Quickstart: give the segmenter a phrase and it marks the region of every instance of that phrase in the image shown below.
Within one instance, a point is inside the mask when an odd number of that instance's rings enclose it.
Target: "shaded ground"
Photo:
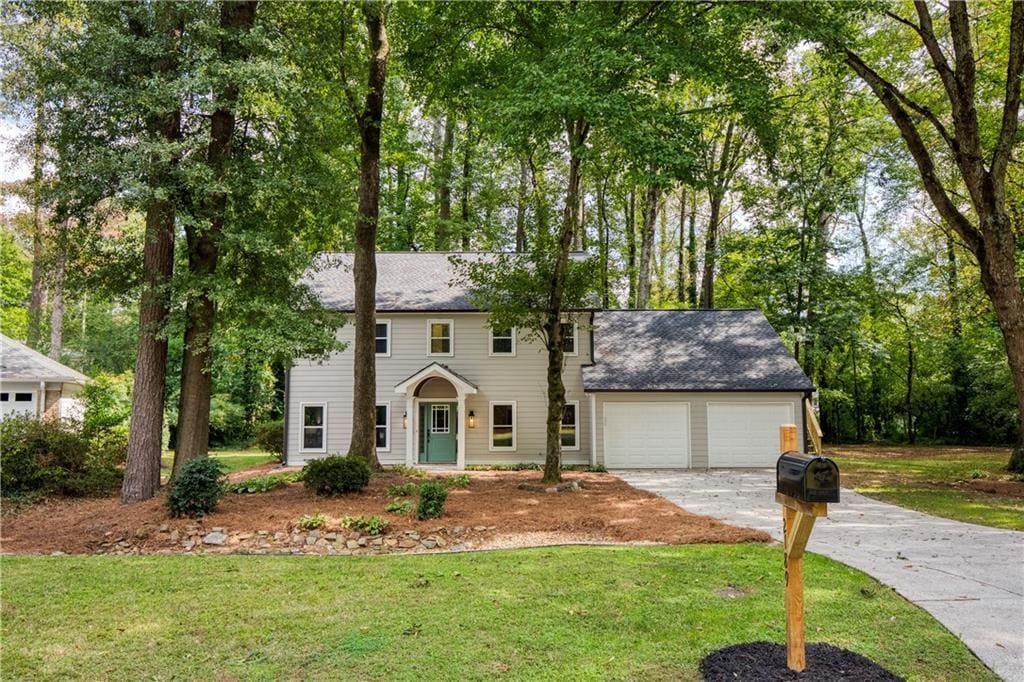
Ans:
[[[840,467],[843,485],[873,498],[942,517],[1001,528],[1024,530],[1024,481],[1015,480],[1004,470],[1009,457],[1009,449],[947,446],[834,446],[826,448],[826,454],[835,458]]]
[[[805,649],[806,657],[806,668],[798,674],[787,668],[787,651],[785,645],[766,642],[754,642],[731,646],[712,653],[701,662],[700,667],[705,682],[786,682],[791,681],[820,682],[831,682],[835,680],[848,680],[852,682],[900,682],[901,678],[863,656],[854,652],[827,644],[807,644]]]
[[[717,520],[689,513],[655,494],[641,491],[608,474],[568,473],[565,480],[578,480],[586,487],[578,492],[549,493],[521,490],[519,484],[539,481],[539,471],[516,472],[472,472],[470,488],[451,490],[442,518],[420,521],[411,516],[388,513],[383,509],[390,499],[385,490],[393,484],[423,481],[388,473],[374,476],[364,492],[331,498],[317,497],[298,482],[262,494],[226,494],[214,513],[203,519],[169,519],[162,496],[146,502],[125,506],[115,498],[79,500],[50,499],[4,518],[0,548],[7,553],[87,553],[111,550],[110,544],[122,541],[122,549],[145,552],[180,550],[190,528],[202,535],[216,527],[231,533],[289,534],[299,516],[320,512],[328,517],[327,531],[341,531],[340,521],[344,516],[378,515],[391,521],[389,532],[435,533],[440,528],[460,527],[459,540],[470,548],[588,541],[597,542],[723,543],[770,540],[765,532],[732,526]],[[280,538],[279,544],[286,544],[291,538]]]
[[[736,643],[759,641],[784,642],[782,554],[778,545],[744,544],[665,547],[584,547],[373,557],[138,556],[22,557],[0,559],[3,578],[0,661],[5,679],[396,680],[566,679],[699,680],[698,662],[711,652]],[[862,573],[817,555],[806,557],[808,637],[862,654],[909,680],[985,682],[996,678],[951,634],[921,610]],[[746,596],[734,598],[717,595],[729,586]]]

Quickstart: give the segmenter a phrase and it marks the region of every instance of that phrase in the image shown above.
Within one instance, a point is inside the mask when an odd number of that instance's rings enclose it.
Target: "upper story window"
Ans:
[[[302,414],[302,451],[326,452],[326,404],[303,404],[301,408]]]
[[[579,401],[567,401],[564,407],[561,428],[561,432],[560,440],[562,448],[566,450],[578,450],[580,446],[579,443]]]
[[[377,356],[384,356],[389,357],[391,353],[391,320],[377,320],[375,326],[375,352]]]
[[[504,329],[490,329],[490,355],[495,356],[515,356],[516,351],[515,336],[515,327]]]
[[[428,355],[453,356],[453,334],[454,324],[452,320],[428,320]]]
[[[567,355],[574,356],[578,354],[577,345],[577,324],[574,322],[561,322],[562,340],[562,344],[563,352]]]

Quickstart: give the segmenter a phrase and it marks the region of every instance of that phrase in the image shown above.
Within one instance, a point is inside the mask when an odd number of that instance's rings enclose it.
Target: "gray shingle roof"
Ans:
[[[89,380],[87,376],[50,358],[0,333],[0,379],[7,381],[45,381],[84,384]]]
[[[452,285],[455,274],[449,259],[454,254],[434,252],[378,252],[376,256],[377,272],[376,298],[378,311],[474,311],[478,309],[470,302],[468,286],[460,284]],[[354,311],[353,253],[326,253],[318,256],[313,266],[303,279],[318,296],[325,307],[344,312]],[[459,255],[467,259],[488,257],[489,254],[465,253]]]
[[[588,391],[803,391],[812,389],[812,384],[762,313],[754,310],[661,310],[657,311],[600,311],[594,317],[595,365],[583,368],[584,389]]]

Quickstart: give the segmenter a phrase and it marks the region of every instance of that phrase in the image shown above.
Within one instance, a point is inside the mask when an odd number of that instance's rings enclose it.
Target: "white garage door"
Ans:
[[[689,466],[690,451],[689,444],[689,404],[674,402],[670,403],[605,403],[604,408],[604,430],[605,466],[609,468],[685,468]]]
[[[778,457],[779,429],[780,424],[794,423],[794,403],[708,403],[708,431],[709,467],[773,467]]]

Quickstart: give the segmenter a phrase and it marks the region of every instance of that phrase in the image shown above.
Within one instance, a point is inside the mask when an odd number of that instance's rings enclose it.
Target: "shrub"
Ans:
[[[0,487],[5,495],[19,495],[29,493],[52,493],[66,495],[85,495],[105,492],[119,485],[121,474],[116,465],[120,463],[116,437],[99,434],[90,441],[76,425],[66,421],[9,418],[0,423]]]
[[[331,456],[326,458],[310,460],[303,469],[305,486],[319,495],[335,495],[358,491],[364,488],[368,485],[370,477],[370,470],[366,461],[358,457]]]
[[[406,514],[411,513],[413,509],[413,501],[407,500],[396,499],[389,502],[385,507],[385,511],[397,514]]]
[[[426,472],[421,469],[404,465],[395,465],[389,468],[389,470],[394,473],[399,475],[414,478],[423,478],[426,476]]]
[[[438,518],[442,515],[445,502],[448,495],[448,489],[444,484],[438,481],[428,481],[420,484],[420,497],[416,515],[418,519]]]
[[[84,407],[83,426],[85,433],[92,434],[117,429],[127,430],[131,411],[131,395],[133,376],[131,370],[120,374],[98,373],[82,390],[80,396]]]
[[[340,522],[343,527],[361,531],[371,535],[379,535],[383,533],[389,525],[389,521],[379,516],[344,516]]]
[[[261,423],[256,426],[254,432],[255,445],[266,451],[279,456],[283,454],[284,428],[284,424],[283,420],[275,420]]]
[[[220,480],[223,470],[223,464],[216,459],[205,458],[186,462],[172,480],[168,497],[168,507],[171,515],[176,517],[181,516],[200,517],[213,511],[216,506],[223,491]]]
[[[458,475],[443,477],[442,481],[445,486],[450,489],[455,488],[468,488],[470,485],[471,479],[468,474],[456,474]]]
[[[311,530],[323,528],[327,524],[327,519],[325,515],[319,512],[311,515],[304,515],[297,520],[295,524],[295,527],[302,530]]]
[[[607,469],[602,463],[597,465],[587,466],[587,471],[597,473],[607,473]]]
[[[411,496],[417,493],[419,488],[417,484],[410,482],[402,484],[392,485],[387,488],[386,493],[388,497],[402,497]]]
[[[275,474],[252,477],[238,482],[225,484],[225,492],[243,494],[264,493],[282,486],[298,481],[301,476],[297,473]]]
[[[974,469],[969,473],[970,479],[976,479],[987,478],[989,474],[985,471],[980,469]]]

